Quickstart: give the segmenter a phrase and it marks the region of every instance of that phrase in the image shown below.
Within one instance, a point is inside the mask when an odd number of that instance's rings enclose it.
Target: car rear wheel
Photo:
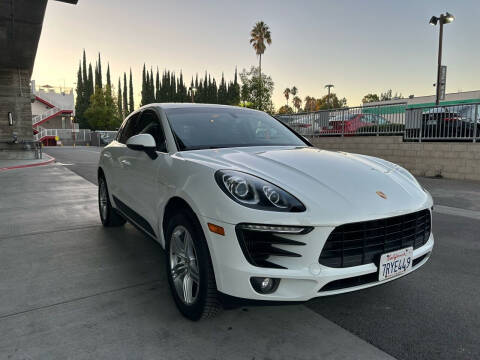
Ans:
[[[109,197],[108,189],[106,181],[104,176],[100,176],[98,180],[98,200],[100,217],[102,224],[106,227],[113,227],[120,226],[124,225],[126,221],[112,206]]]
[[[195,321],[204,318],[214,317],[221,309],[208,247],[200,225],[186,212],[182,212],[173,216],[168,223],[166,233],[166,268],[168,281],[175,303],[182,314],[189,319]]]

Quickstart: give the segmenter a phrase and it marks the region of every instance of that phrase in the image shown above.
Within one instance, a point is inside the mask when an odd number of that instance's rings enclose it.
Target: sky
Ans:
[[[144,63],[149,67],[173,70],[178,74],[181,69],[187,81],[198,72],[200,76],[208,71],[219,81],[223,71],[227,80],[232,79],[235,67],[240,70],[258,64],[258,59],[249,42],[249,33],[256,21],[263,21],[271,28],[272,42],[262,58],[262,70],[273,78],[275,86],[273,98],[276,109],[286,102],[282,91],[287,87],[296,86],[302,99],[307,96],[320,97],[326,94],[325,84],[334,84],[332,91],[347,99],[349,107],[360,105],[362,97],[368,93],[379,93],[389,89],[407,96],[433,95],[435,89],[439,26],[434,27],[428,24],[430,17],[447,11],[455,15],[455,21],[444,26],[443,64],[447,66],[447,93],[480,89],[480,34],[478,23],[480,16],[480,2],[476,0],[404,0],[400,1],[384,0],[311,0],[265,0],[261,1],[201,0],[164,1],[156,0],[79,0],[76,6],[50,0],[48,4],[32,77],[38,85],[45,85],[74,87],[78,66],[84,48],[87,54],[87,61],[94,63],[100,51],[104,72],[109,61],[114,86],[120,75],[132,68],[137,108],[140,99],[142,67]]]

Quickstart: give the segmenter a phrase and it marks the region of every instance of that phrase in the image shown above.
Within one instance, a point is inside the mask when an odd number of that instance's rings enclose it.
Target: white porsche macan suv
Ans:
[[[322,150],[314,147],[305,139],[274,118],[260,111],[228,106],[192,104],[150,104],[132,113],[123,123],[116,137],[101,153],[98,170],[100,218],[104,226],[121,226],[127,220],[165,247],[167,277],[175,301],[182,314],[193,320],[214,315],[221,307],[221,299],[241,299],[282,302],[305,301],[316,297],[363,289],[401,277],[423,265],[432,251],[434,240],[431,230],[432,198],[408,171],[392,163],[374,157]]]

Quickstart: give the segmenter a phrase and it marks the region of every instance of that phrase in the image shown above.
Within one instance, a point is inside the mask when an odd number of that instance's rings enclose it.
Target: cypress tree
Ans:
[[[98,55],[98,71],[98,86],[101,90],[103,88],[102,75],[101,61],[100,52]]]
[[[157,65],[156,78],[156,84],[155,101],[157,102],[161,102],[160,99],[160,85],[159,70]]]
[[[109,63],[107,63],[107,67],[106,80],[107,81],[106,85],[111,87],[111,81],[110,72]]]
[[[153,69],[152,67],[150,71],[149,88],[149,103],[154,103],[155,101],[155,93],[154,80],[153,73]]]
[[[86,96],[87,104],[90,105],[91,99],[91,97],[94,93],[94,86],[93,71],[91,63],[89,63],[88,69],[87,88]]]
[[[99,85],[99,80],[98,66],[98,62],[95,63],[94,74],[94,93],[97,93],[99,89],[101,89]]]
[[[132,72],[130,67],[129,89],[129,110],[131,114],[134,110],[134,102],[133,87]]]
[[[227,104],[227,90],[225,81],[224,76],[223,72],[220,84],[218,90],[218,103],[221,104]]]
[[[218,90],[215,78],[213,78],[212,83],[212,89],[211,100],[213,104],[217,104],[218,102]]]
[[[84,87],[84,89],[88,81],[87,70],[86,57],[85,48],[83,51],[83,73],[82,75]]]
[[[123,112],[125,117],[129,114],[128,109],[127,94],[128,96],[127,89],[127,79],[125,71],[124,73],[124,77],[123,94]]]
[[[121,119],[122,119],[125,117],[123,112],[122,99],[121,83],[121,79],[119,76],[118,83],[118,87],[117,102],[118,114]]]
[[[147,84],[146,75],[146,71],[145,62],[144,64],[142,74],[142,81],[141,100],[141,106],[146,105],[147,103],[147,91],[146,89],[147,87],[146,82]]]
[[[110,101],[108,100],[111,99],[113,104],[112,88],[111,83],[110,71],[109,64],[107,64],[106,83],[106,87],[105,91],[106,97],[106,101]]]
[[[77,85],[76,92],[77,96],[76,97],[75,110],[77,121],[82,128],[84,127],[83,119],[84,105],[85,104],[84,97],[85,93],[84,90],[82,74],[81,62],[80,62],[77,74]]]

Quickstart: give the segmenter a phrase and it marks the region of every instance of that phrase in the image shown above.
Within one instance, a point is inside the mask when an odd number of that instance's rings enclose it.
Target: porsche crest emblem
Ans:
[[[381,191],[376,191],[376,194],[380,197],[384,199],[388,199],[387,198],[386,194]]]

